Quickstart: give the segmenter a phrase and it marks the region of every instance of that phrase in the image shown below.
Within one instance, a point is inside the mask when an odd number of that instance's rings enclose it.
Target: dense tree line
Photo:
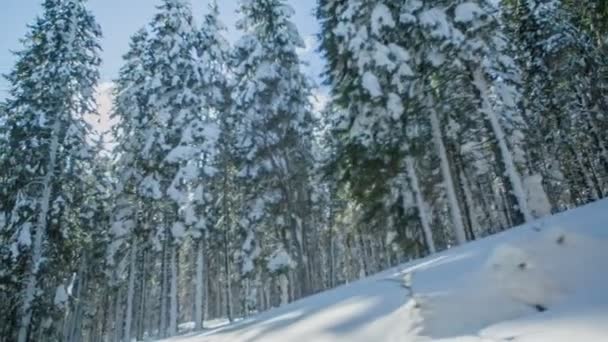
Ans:
[[[99,77],[101,30],[83,0],[44,0],[42,15],[31,25],[10,75],[10,95],[0,106],[0,304],[0,341],[127,341],[176,335],[181,331],[203,329],[207,321],[223,318],[232,321],[343,284],[386,268],[604,197],[608,188],[608,142],[606,137],[608,105],[608,8],[602,2],[558,0],[319,0],[316,14],[321,23],[320,50],[327,62],[323,77],[331,93],[331,101],[319,113],[313,108],[315,85],[303,71],[297,50],[305,45],[292,21],[293,9],[283,0],[241,0],[237,27],[242,37],[232,46],[226,39],[217,4],[213,0],[203,18],[195,18],[187,0],[161,0],[152,22],[133,34],[113,89],[113,147],[94,133],[83,117],[95,111],[95,91]]]

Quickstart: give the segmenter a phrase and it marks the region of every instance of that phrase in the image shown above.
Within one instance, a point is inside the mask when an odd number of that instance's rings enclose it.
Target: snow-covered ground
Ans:
[[[341,341],[356,342],[379,341],[388,342],[409,341],[482,342],[510,341],[523,342],[608,342],[608,200],[554,216],[396,268],[368,278],[287,305],[231,325],[223,325],[202,333],[170,339],[175,342],[309,342]]]

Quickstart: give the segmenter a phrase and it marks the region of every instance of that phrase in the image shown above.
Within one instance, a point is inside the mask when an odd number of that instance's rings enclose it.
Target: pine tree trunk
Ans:
[[[197,242],[196,259],[196,266],[195,299],[195,309],[194,307],[195,314],[194,316],[195,330],[199,330],[203,329],[203,319],[204,305],[203,301],[204,285],[204,268],[205,264],[204,255],[204,241],[205,237],[204,236]]]
[[[356,239],[355,244],[356,242],[357,260],[358,258],[360,268],[359,269],[358,279],[362,279],[366,277],[368,275],[367,268],[366,259],[362,235],[360,232],[356,232]]]
[[[203,329],[204,327],[204,323],[210,316],[210,303],[211,298],[210,287],[210,275],[213,270],[212,269],[210,261],[208,258],[204,257],[203,288],[204,289],[203,296],[203,311],[202,315]],[[203,249],[206,254],[207,248],[207,240],[205,240],[205,245]],[[215,271],[213,274],[216,275]],[[212,278],[215,280],[216,278]]]
[[[64,329],[64,340],[70,342],[75,342],[79,339],[76,337],[80,334],[83,313],[82,310],[82,305],[84,301],[83,294],[83,287],[85,286],[86,266],[86,257],[82,256],[78,272],[77,273],[72,288],[74,295],[72,312],[68,316],[67,323]]]
[[[264,304],[265,310],[266,310],[270,309],[271,305],[270,297],[269,284],[268,278],[265,283],[264,290],[263,289],[264,297]]]
[[[458,202],[446,150],[443,140],[443,136],[440,125],[439,119],[436,110],[432,107],[432,103],[428,103],[427,106],[430,113],[430,119],[432,128],[433,138],[435,144],[440,158],[440,165],[443,177],[445,189],[447,194],[455,237],[458,244],[462,244],[466,242],[466,235],[461,212]]]
[[[232,300],[232,283],[231,279],[230,256],[229,233],[232,225],[231,218],[231,202],[229,198],[231,191],[230,187],[231,183],[229,178],[230,172],[228,168],[224,168],[223,186],[222,209],[224,222],[223,243],[223,252],[224,256],[223,263],[226,280],[225,293],[224,297],[226,302],[226,315],[230,323],[233,323]]]
[[[590,175],[588,168],[586,168],[581,156],[574,148],[571,148],[572,152],[575,157],[577,163],[580,170],[580,174],[582,174],[587,189],[589,193],[589,197],[591,201],[595,201],[599,199],[598,191],[597,193],[596,189],[596,185]]]
[[[115,307],[114,306],[115,311],[114,328],[114,342],[121,342],[122,338],[122,331],[123,327],[122,316],[122,291],[120,287],[119,287],[116,294]]]
[[[480,226],[476,216],[475,203],[474,204],[472,193],[466,177],[463,170],[462,172],[461,170],[460,177],[463,189],[465,200],[467,203],[467,207],[469,211],[469,216],[471,221],[471,225],[472,239],[476,239],[476,232],[480,231]]]
[[[129,278],[127,294],[127,307],[125,325],[125,337],[128,342],[131,338],[131,334],[133,311],[133,303],[135,283],[136,264],[137,258],[137,241],[136,237],[132,237],[132,243],[130,253],[130,263]]]
[[[249,315],[251,303],[250,305],[251,282],[251,281],[249,277],[248,277],[244,279],[244,284],[245,298],[243,306],[244,313],[243,315],[246,319]]]
[[[386,266],[385,269],[391,268],[393,266],[393,262],[391,253],[390,244],[387,239],[384,239],[382,245],[383,250],[385,255],[386,262]]]
[[[517,201],[518,210],[523,216],[525,222],[533,221],[533,217],[529,208],[527,198],[520,175],[514,162],[512,154],[508,146],[505,135],[499,120],[489,100],[489,86],[482,69],[479,66],[473,73],[473,77],[474,83],[480,93],[482,109],[490,122],[491,126],[499,147],[503,163],[504,163],[507,175]]]
[[[434,239],[432,230],[430,226],[430,220],[427,213],[426,208],[426,204],[423,197],[419,184],[418,178],[414,166],[414,162],[411,157],[407,157],[405,161],[408,175],[415,197],[420,221],[423,228],[424,236],[426,243],[430,253],[432,254],[436,253],[436,248],[434,243]],[[403,208],[405,211],[405,191],[404,189]]]
[[[108,341],[108,336],[109,324],[111,312],[111,296],[110,291],[106,288],[106,293],[104,297],[102,305],[103,309],[103,313],[100,326],[99,336],[99,340],[104,342]]]
[[[229,256],[229,249],[228,234],[227,229],[224,233],[224,268],[226,280],[225,292],[226,310],[226,314],[229,322],[233,322],[232,297],[232,289],[231,272]]]
[[[335,242],[334,231],[333,226],[330,226],[329,231],[329,284],[329,288],[334,288],[336,284],[336,277],[335,272],[336,274],[335,267],[336,263],[335,252]]]
[[[32,313],[32,307],[35,295],[39,269],[43,253],[43,243],[46,238],[47,222],[51,198],[53,177],[56,166],[56,162],[59,143],[59,131],[61,127],[61,122],[56,120],[52,129],[52,135],[49,153],[49,159],[48,168],[42,182],[43,189],[37,221],[32,249],[32,256],[29,264],[26,285],[23,295],[23,301],[21,309],[21,319],[17,342],[27,342],[28,337],[28,333],[31,327]]]
[[[160,321],[158,334],[162,337],[167,337],[167,289],[168,288],[167,283],[167,245],[168,245],[167,241],[163,241],[163,245],[161,265],[161,279],[160,302]]]
[[[173,336],[177,335],[178,310],[177,283],[178,279],[177,260],[177,245],[173,243],[170,247],[170,272],[171,277],[170,282],[170,306],[169,329],[169,336]]]
[[[283,273],[281,273],[278,278],[280,291],[280,306],[283,306],[289,303],[289,281],[287,275]]]
[[[136,340],[139,341],[143,340],[146,329],[147,302],[147,272],[148,254],[148,250],[144,249],[142,254],[141,275],[141,283],[140,304],[138,312],[138,327],[136,336]],[[150,325],[147,329],[151,329]]]

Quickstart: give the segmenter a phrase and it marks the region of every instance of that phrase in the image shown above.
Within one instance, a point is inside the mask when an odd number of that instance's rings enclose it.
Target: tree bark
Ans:
[[[114,342],[121,342],[122,338],[123,321],[122,320],[122,289],[119,287],[116,294],[115,305],[114,309],[115,309],[114,332]]]
[[[195,330],[199,330],[203,329],[204,311],[204,266],[205,266],[204,253],[205,236],[203,233],[203,237],[197,242],[196,259],[196,271],[195,294],[195,314],[194,316]]]
[[[481,100],[482,111],[485,113],[489,121],[498,144],[503,163],[504,163],[507,175],[517,201],[518,211],[521,212],[525,222],[533,221],[533,217],[529,208],[527,198],[520,175],[513,159],[513,156],[507,144],[506,137],[498,118],[489,100],[489,86],[482,69],[479,67],[473,71],[473,76],[474,84],[479,92]]]
[[[163,245],[161,267],[161,280],[160,303],[160,317],[159,330],[158,332],[161,337],[166,337],[167,335],[167,287],[167,248],[168,242],[164,240]]]
[[[177,335],[178,311],[177,283],[178,279],[177,260],[177,246],[175,243],[170,245],[170,277],[171,275],[170,283],[170,307],[169,328],[168,330],[169,336],[173,336]]]
[[[440,165],[449,204],[455,238],[457,243],[460,244],[466,243],[466,234],[463,222],[462,215],[458,202],[454,186],[454,183],[449,163],[438,116],[430,101],[426,104],[429,111],[434,143],[440,158]]]
[[[135,283],[135,279],[137,255],[137,238],[133,236],[132,243],[130,253],[130,263],[129,278],[127,294],[127,304],[125,326],[125,337],[128,342],[131,338],[131,334],[133,311],[133,303]]]
[[[23,295],[23,301],[21,309],[21,319],[17,341],[20,342],[27,342],[29,332],[31,327],[32,313],[32,305],[35,297],[36,287],[38,280],[38,273],[43,254],[43,243],[46,238],[47,222],[50,205],[52,190],[52,183],[56,166],[59,143],[59,131],[61,127],[61,121],[56,119],[52,129],[52,135],[49,152],[49,159],[48,168],[42,182],[43,189],[34,237],[33,241],[31,261],[28,265],[28,272],[25,289]]]
[[[410,181],[412,189],[414,193],[420,221],[423,228],[424,238],[430,253],[432,254],[436,253],[436,247],[434,241],[433,233],[430,225],[430,221],[426,209],[426,204],[423,197],[419,184],[418,178],[415,170],[413,158],[407,157],[405,161],[408,177]],[[404,191],[404,195],[403,202],[405,202],[405,190]],[[405,203],[403,204],[405,212]]]

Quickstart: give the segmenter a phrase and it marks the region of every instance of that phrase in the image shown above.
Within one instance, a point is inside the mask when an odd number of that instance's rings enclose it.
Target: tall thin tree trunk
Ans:
[[[81,257],[80,265],[72,286],[72,290],[74,294],[73,306],[72,311],[68,316],[67,314],[66,324],[64,328],[64,340],[67,342],[73,342],[77,341],[77,336],[81,330],[82,316],[83,291],[83,287],[85,286],[86,268],[86,255]]]
[[[136,339],[139,341],[143,340],[146,329],[147,302],[147,276],[148,250],[143,249],[142,253],[141,274],[141,280],[140,287],[141,291],[140,296],[140,303],[138,313],[138,326],[136,335]]]
[[[518,171],[507,143],[504,131],[496,114],[489,100],[489,86],[482,69],[479,66],[473,73],[473,77],[474,83],[480,93],[482,109],[489,120],[500,150],[502,160],[505,165],[507,175],[517,201],[518,209],[526,222],[532,221],[533,217],[529,208],[527,198],[520,175]]]
[[[132,243],[130,253],[130,263],[129,278],[127,294],[127,304],[125,326],[125,337],[128,342],[131,338],[131,334],[133,311],[133,302],[135,283],[135,279],[137,255],[137,238],[133,236]]]
[[[430,253],[432,254],[436,253],[436,248],[428,214],[426,210],[426,204],[423,197],[414,165],[414,161],[411,157],[407,157],[405,161],[408,177],[410,181],[412,189],[414,193],[420,221],[423,228],[424,238]],[[405,189],[404,191],[403,205],[405,211]]]
[[[169,329],[169,336],[173,336],[177,335],[178,310],[177,285],[178,278],[177,261],[177,244],[175,243],[170,246],[170,272],[171,277],[170,282],[170,306]]]
[[[229,256],[230,255],[229,250],[228,233],[228,229],[229,225],[227,223],[226,230],[224,233],[224,242],[223,240],[224,248],[224,268],[226,280],[225,292],[226,310],[226,314],[229,322],[233,322],[232,297],[232,289],[231,272]],[[224,220],[229,220],[226,216]]]
[[[454,186],[454,183],[449,163],[438,116],[434,107],[429,98],[427,105],[430,115],[433,139],[437,149],[440,159],[440,165],[449,204],[455,238],[458,244],[462,244],[466,242],[466,234],[463,222],[462,215],[458,202]]]
[[[204,293],[204,269],[205,263],[204,254],[205,234],[197,243],[196,252],[196,271],[195,294],[195,309],[194,307],[195,314],[194,316],[195,330],[201,330],[203,327],[203,323],[204,301],[203,297]]]
[[[164,240],[163,245],[161,265],[161,277],[160,304],[160,321],[158,334],[162,337],[167,337],[167,287],[167,248],[168,242]]]
[[[103,309],[103,313],[100,328],[99,337],[99,341],[108,342],[108,335],[110,317],[111,313],[111,296],[110,291],[106,288],[105,294],[102,305]]]
[[[360,267],[359,271],[358,278],[361,279],[365,278],[369,273],[368,274],[368,269],[366,261],[365,249],[363,241],[362,234],[361,233],[357,231],[356,234],[356,242],[355,240],[357,254],[357,258],[359,262]]]
[[[114,306],[115,311],[114,328],[114,342],[121,342],[122,338],[122,331],[123,327],[122,316],[122,291],[121,287],[119,287],[116,294],[115,307]]]
[[[289,270],[291,271],[287,272],[288,280],[287,289],[288,287],[288,297],[287,302],[289,302],[291,297],[291,300],[295,300],[293,299],[296,298],[296,291],[297,281],[295,281],[295,273],[293,270]]]
[[[464,171],[461,171],[460,176],[461,181],[466,202],[467,202],[467,207],[469,211],[469,216],[471,221],[471,225],[472,239],[476,239],[476,232],[480,231],[480,226],[476,215],[475,204],[473,200],[473,197],[467,177],[465,175]]]
[[[595,201],[599,199],[599,195],[596,189],[596,185],[589,173],[589,169],[585,165],[580,154],[574,148],[570,147],[571,150],[575,158],[580,170],[580,172],[583,176],[586,186],[589,192],[589,196],[592,201]]]
[[[28,337],[28,333],[31,327],[32,313],[32,305],[35,297],[36,287],[38,280],[38,273],[43,254],[43,243],[46,238],[47,222],[52,191],[52,184],[54,172],[56,167],[57,155],[59,144],[59,131],[61,127],[61,120],[55,120],[51,134],[52,134],[50,147],[48,168],[42,182],[43,190],[42,196],[40,200],[40,208],[38,213],[37,222],[32,247],[32,255],[28,267],[26,285],[23,294],[23,301],[21,309],[21,319],[17,341],[20,342],[27,342]]]
[[[210,317],[210,301],[212,297],[211,294],[210,283],[210,279],[209,275],[212,270],[211,263],[209,259],[205,257],[204,259],[205,263],[204,262],[203,282],[204,286],[203,299],[203,315],[202,319],[203,323],[203,329],[204,327],[204,321]],[[208,248],[206,247],[207,241],[205,241],[204,251]],[[218,279],[214,278],[214,282]],[[212,274],[216,274],[215,272]]]
[[[334,289],[336,281],[335,268],[336,263],[335,252],[335,237],[333,225],[331,225],[329,229],[329,274],[329,287]]]
[[[269,280],[267,279],[265,283],[265,286],[263,291],[264,293],[264,302],[265,310],[268,310],[270,307],[271,306],[270,301],[270,297]]]
[[[224,223],[223,242],[223,250],[224,258],[223,263],[226,280],[225,293],[224,297],[226,302],[226,315],[230,323],[233,322],[232,301],[232,283],[231,279],[230,256],[229,240],[230,238],[229,234],[232,222],[231,221],[231,202],[229,196],[231,194],[230,181],[231,181],[229,168],[224,168],[223,186],[222,207]]]
[[[280,293],[280,305],[282,306],[288,304],[289,300],[289,291],[288,293],[289,281],[287,275],[283,273],[281,273],[278,278]]]

